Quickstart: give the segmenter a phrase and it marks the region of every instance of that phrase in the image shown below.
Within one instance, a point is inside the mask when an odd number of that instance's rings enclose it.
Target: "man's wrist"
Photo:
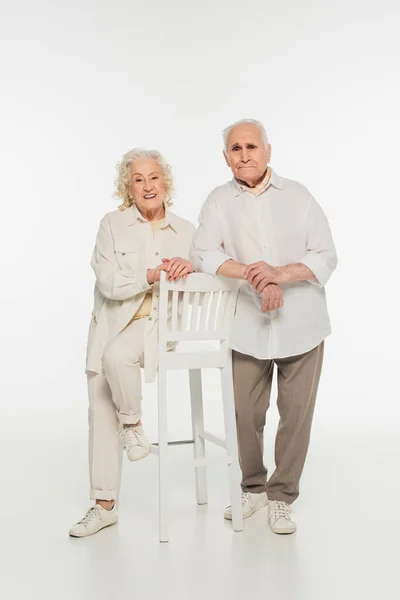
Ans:
[[[275,281],[276,284],[279,285],[284,283],[288,283],[290,280],[290,265],[286,265],[281,267],[276,267],[277,272],[278,270],[278,275]]]
[[[245,272],[248,265],[243,264],[239,264],[238,267],[238,278],[241,279],[245,279]]]
[[[313,273],[307,266],[302,263],[293,263],[280,267],[276,267],[278,272],[278,276],[276,281],[278,284],[295,282],[300,281],[309,281],[315,277]]]

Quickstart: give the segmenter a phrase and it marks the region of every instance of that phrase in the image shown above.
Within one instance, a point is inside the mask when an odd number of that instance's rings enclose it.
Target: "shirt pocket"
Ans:
[[[114,251],[119,268],[123,270],[137,271],[139,266],[140,260],[140,255],[137,249],[134,249],[128,245],[117,245]]]

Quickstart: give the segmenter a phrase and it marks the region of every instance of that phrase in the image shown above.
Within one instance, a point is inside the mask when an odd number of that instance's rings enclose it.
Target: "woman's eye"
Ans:
[[[135,182],[138,183],[142,182],[142,180],[140,179],[135,179]]]
[[[153,179],[157,180],[159,178],[157,176],[153,176],[152,179],[155,180]]]

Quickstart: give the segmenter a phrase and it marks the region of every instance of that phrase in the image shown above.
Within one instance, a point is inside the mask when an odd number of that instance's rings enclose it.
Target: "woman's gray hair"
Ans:
[[[164,177],[165,192],[164,203],[167,208],[172,205],[173,180],[171,168],[158,150],[148,150],[141,148],[134,148],[123,155],[122,159],[117,165],[117,176],[115,182],[115,197],[122,200],[122,204],[119,206],[120,210],[124,210],[134,204],[134,200],[130,195],[128,186],[130,173],[128,168],[135,160],[143,158],[150,158],[156,160],[162,170]]]
[[[227,144],[228,138],[230,133],[233,128],[239,125],[244,124],[252,124],[256,126],[260,131],[266,148],[268,144],[268,137],[265,129],[262,123],[256,120],[250,119],[245,119],[236,122],[224,129],[222,133],[225,151],[228,151]]]

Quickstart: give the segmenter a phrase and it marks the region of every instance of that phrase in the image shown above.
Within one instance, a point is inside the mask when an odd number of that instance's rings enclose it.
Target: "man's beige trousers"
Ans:
[[[142,392],[140,368],[143,364],[144,340],[147,317],[131,322],[124,330],[109,342],[104,351],[103,358],[103,365],[105,376],[95,373],[88,373],[89,415],[89,467],[90,473],[91,499],[115,500],[118,475],[119,435],[120,426],[124,424],[135,424],[140,420]]]
[[[270,500],[282,500],[290,504],[299,496],[299,482],[303,469],[309,444],[311,427],[318,386],[323,362],[324,341],[315,348],[301,355],[279,359],[261,360],[233,351],[233,375],[240,461],[242,472],[242,490],[257,493],[266,491]],[[269,406],[274,363],[277,367],[278,385],[278,397],[277,402],[280,418],[275,444],[275,459],[276,469],[267,483],[267,472],[263,460],[263,432],[266,419],[266,413]]]

